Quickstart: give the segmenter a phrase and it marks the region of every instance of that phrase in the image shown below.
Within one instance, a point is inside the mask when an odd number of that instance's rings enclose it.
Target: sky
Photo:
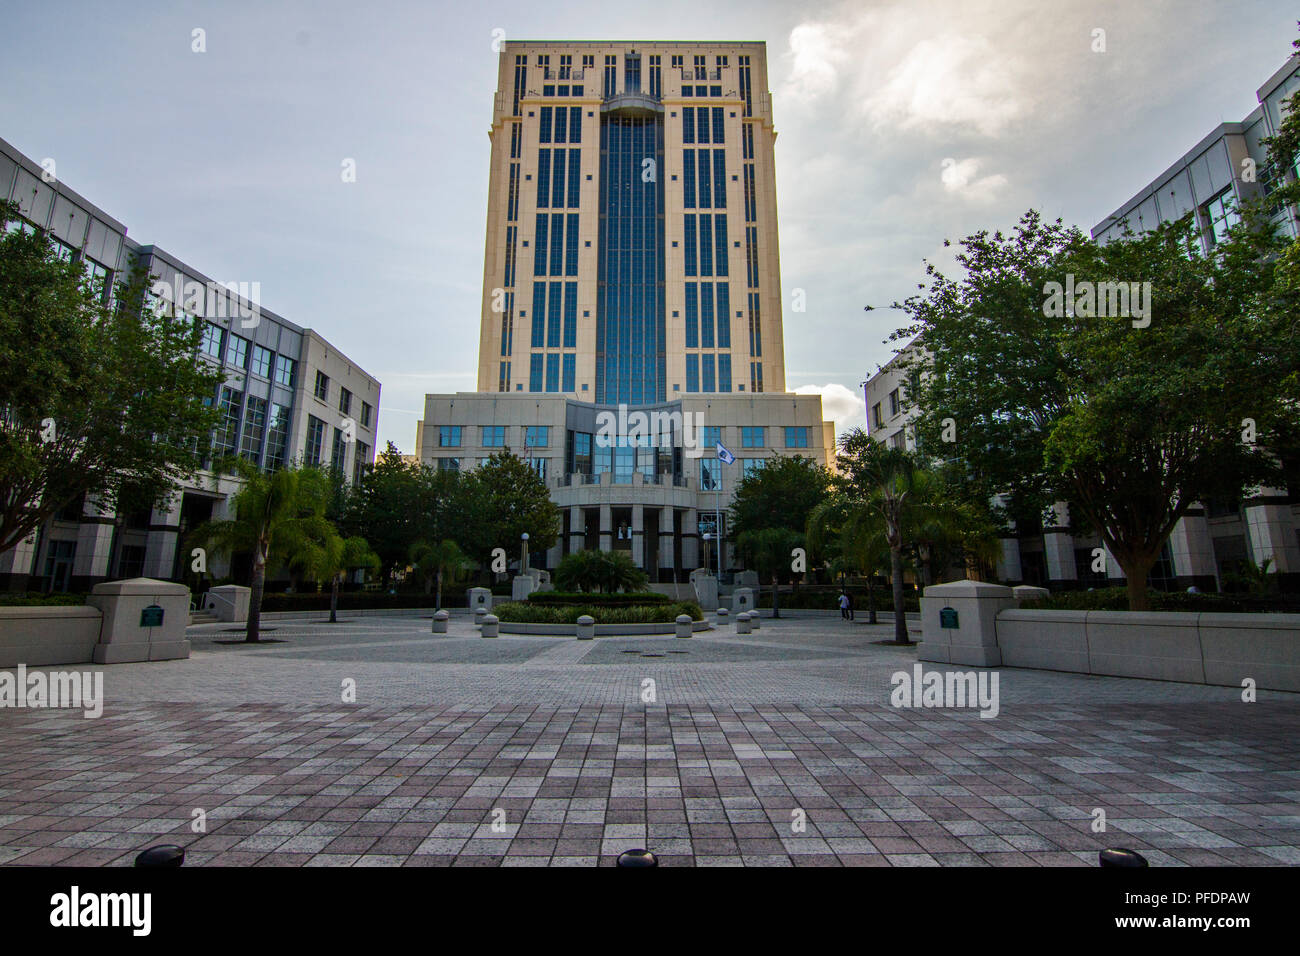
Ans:
[[[259,282],[262,306],[319,333],[383,384],[378,438],[411,453],[425,394],[475,389],[496,39],[765,40],[776,127],[777,188],[788,389],[823,394],[824,412],[842,430],[866,422],[861,384],[894,354],[886,339],[903,317],[887,307],[916,291],[927,260],[951,268],[944,240],[1013,225],[1029,207],[1089,230],[1223,121],[1240,121],[1257,105],[1255,91],[1290,55],[1300,13],[1292,0],[910,0],[604,3],[526,2],[152,2],[47,0],[11,6],[0,17],[0,136],[37,161],[54,158],[59,179],[126,225],[136,242],[154,243],[217,281]],[[355,163],[355,183],[340,175],[347,160]],[[800,293],[805,311],[789,308]]]

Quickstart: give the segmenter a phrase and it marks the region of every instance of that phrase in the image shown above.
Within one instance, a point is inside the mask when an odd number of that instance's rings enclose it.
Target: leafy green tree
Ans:
[[[328,476],[321,469],[287,467],[268,474],[241,457],[230,461],[228,466],[243,485],[230,499],[232,518],[206,522],[191,533],[190,542],[223,554],[252,553],[252,570],[249,615],[246,631],[246,642],[258,642],[260,638],[260,614],[267,568],[273,554],[283,555],[292,544],[327,538],[329,525],[324,516],[330,493]],[[284,544],[286,551],[277,550]]]
[[[460,477],[464,487],[463,508],[455,538],[469,556],[484,566],[490,565],[493,549],[503,548],[509,556],[520,547],[522,533],[528,533],[530,552],[548,549],[557,541],[562,519],[561,512],[551,500],[545,484],[531,465],[513,454],[508,449],[494,455],[481,465]]]
[[[1020,509],[1042,511],[1055,500],[1067,501],[1080,526],[1095,528],[1126,574],[1131,609],[1148,608],[1147,577],[1176,522],[1199,500],[1233,498],[1250,485],[1277,479],[1279,467],[1260,447],[1295,413],[1280,382],[1300,365],[1291,317],[1266,307],[1277,254],[1285,244],[1249,209],[1242,223],[1205,255],[1193,216],[1100,245],[1075,229],[1026,213],[1013,235],[981,232],[965,239],[956,258],[965,275],[954,281],[929,265],[930,288],[901,305],[915,321],[898,336],[919,335],[917,406],[926,410],[916,423],[921,446],[958,461],[986,496],[1008,493]],[[1112,283],[1150,283],[1145,316],[1130,303],[1129,314],[1113,318],[1081,297],[1062,308],[1058,291],[1069,282],[1077,289],[1102,290]],[[1258,429],[1259,443],[1242,440],[1248,420]],[[1122,304],[1113,285],[1108,304]]]
[[[809,516],[806,537],[810,560],[824,559],[833,576],[843,577],[853,573],[864,576],[867,593],[868,624],[877,624],[877,610],[875,604],[876,576],[888,576],[890,569],[890,553],[881,519],[874,511],[858,506],[843,486],[837,483],[829,497],[816,507]]]
[[[829,472],[811,459],[797,456],[777,456],[767,459],[763,467],[753,470],[739,482],[728,512],[729,531],[738,536],[744,532],[773,528],[785,528],[803,534],[809,514],[825,497],[829,483]]]
[[[753,568],[761,577],[771,580],[773,591],[773,617],[779,618],[779,588],[782,579],[791,575],[792,552],[803,545],[805,536],[783,525],[742,531],[737,537],[737,549],[747,566]]]
[[[361,569],[378,567],[379,560],[363,538],[355,536],[344,539],[326,518],[312,516],[303,519],[300,525],[288,529],[277,548],[287,552],[286,565],[302,572],[305,577],[320,586],[327,581],[330,585],[331,595],[329,623],[337,623],[337,613],[340,585],[347,574]]]
[[[412,543],[422,535],[419,518],[428,500],[428,479],[417,464],[405,462],[395,444],[390,442],[349,495],[339,526],[347,534],[364,537],[380,561],[380,575],[385,584],[390,582],[394,567],[405,565]]]
[[[412,546],[410,556],[416,576],[424,581],[426,594],[436,587],[435,610],[441,610],[442,589],[445,578],[455,582],[462,574],[471,568],[472,564],[454,540],[443,539],[436,543],[419,541]]]
[[[149,278],[139,267],[108,291],[86,279],[79,263],[62,261],[43,230],[0,232],[0,450],[0,553],[12,549],[60,510],[86,495],[106,508],[116,507],[128,488],[156,503],[201,467],[217,417],[215,409],[203,405],[214,395],[222,373],[198,357],[201,326],[167,312],[144,307]],[[20,217],[17,205],[1,203],[0,227]]]

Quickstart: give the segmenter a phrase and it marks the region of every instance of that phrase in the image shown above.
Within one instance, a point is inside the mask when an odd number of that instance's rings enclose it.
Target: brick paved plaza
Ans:
[[[0,864],[127,865],[144,846],[168,841],[188,846],[187,865],[608,865],[621,850],[646,845],[667,865],[1095,865],[1099,847],[1121,845],[1138,849],[1155,865],[1300,864],[1300,696],[1265,691],[1250,705],[1233,689],[1009,669],[1000,671],[1000,713],[986,720],[973,710],[895,709],[889,704],[891,674],[915,664],[915,650],[877,645],[893,628],[808,616],[764,623],[761,632],[739,637],[730,625],[692,638],[480,638],[462,611],[446,635],[431,635],[427,617],[359,617],[336,624],[270,621],[265,636],[283,642],[252,647],[217,643],[240,638],[225,624],[190,628],[195,651],[189,660],[105,668],[105,709],[98,720],[70,710],[0,710]],[[1095,809],[1105,810],[1107,833],[1091,831]],[[206,834],[190,829],[195,809],[206,812]],[[356,681],[356,704],[342,702],[344,681]],[[655,703],[641,703],[646,680],[654,681]]]

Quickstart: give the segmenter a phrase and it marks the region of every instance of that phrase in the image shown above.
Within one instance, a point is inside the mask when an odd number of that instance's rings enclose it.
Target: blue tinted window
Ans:
[[[539,143],[551,143],[552,108],[548,106],[540,108],[539,139]]]
[[[727,217],[724,213],[714,217],[715,242],[715,255],[714,270],[716,276],[728,276],[727,221]]]
[[[568,152],[568,187],[567,204],[568,208],[578,208],[580,196],[580,150],[571,148]]]
[[[712,107],[712,117],[713,125],[712,130],[713,144],[722,144],[725,142],[724,121],[724,109],[721,107]],[[716,95],[720,95],[720,89],[715,87],[719,91]]]
[[[709,155],[711,151],[707,150],[698,150],[698,200],[700,208],[710,208],[711,204],[711,175]]]
[[[706,348],[714,348],[714,341],[713,287],[712,283],[700,283],[700,303],[701,347]]]
[[[531,330],[531,348],[539,348],[544,346],[545,310],[545,296],[546,282],[534,282],[533,287],[532,317]]]
[[[713,354],[705,354],[701,356],[702,363],[701,388],[702,392],[714,392],[716,389],[715,372],[715,360]]]
[[[569,109],[569,142],[574,144],[581,143],[581,114],[582,108],[576,106]],[[574,89],[574,96],[582,96],[582,87],[576,86]]]
[[[688,281],[685,285],[685,348],[699,348],[698,312],[698,283]]]
[[[551,190],[552,206],[562,208],[565,204],[564,199],[565,181],[565,164],[566,150],[556,149],[552,161],[552,185]],[[539,167],[539,178],[541,173]]]
[[[542,353],[534,353],[530,357],[530,365],[529,392],[543,392],[543,382],[542,378],[544,357]]]
[[[726,207],[726,187],[725,150],[713,150],[713,191],[714,207],[720,209]]]
[[[686,392],[691,393],[699,392],[699,358],[698,354],[688,354],[686,357]]]
[[[564,214],[556,213],[551,215],[550,275],[561,275],[563,266],[563,247],[562,240],[563,232]]]
[[[578,244],[579,236],[578,223],[579,215],[571,212],[567,217],[566,250],[566,256],[564,276],[578,276]]]
[[[683,153],[684,158],[683,167],[683,183],[684,207],[688,209],[695,208],[696,204],[696,170],[695,149],[686,149]]]
[[[546,377],[545,390],[548,392],[555,392],[559,391],[559,359],[560,357],[558,353],[548,353],[546,356]]]
[[[692,214],[686,214],[684,224],[683,252],[684,264],[684,275],[689,276],[697,276],[696,223],[696,216]]]
[[[683,123],[683,144],[695,144],[695,128],[694,107],[686,107],[682,109]]]
[[[719,348],[731,348],[730,332],[731,312],[729,298],[729,284],[724,282],[716,283],[717,344]]]
[[[568,109],[563,107],[555,107],[554,122],[553,142],[558,144],[567,143],[567,125]]]
[[[567,393],[575,391],[575,380],[576,356],[572,353],[563,354],[563,360],[562,383],[561,390]]]
[[[546,329],[546,348],[556,348],[560,347],[561,323],[561,304],[562,282],[550,282],[549,289]]]
[[[712,231],[712,217],[706,214],[698,216],[700,272],[701,276],[713,276],[712,257],[713,248]]]
[[[730,392],[732,389],[731,374],[731,356],[728,354],[719,354],[717,358],[718,362],[718,392]]]
[[[808,448],[808,426],[788,426],[784,429],[786,447],[797,448]]]
[[[550,173],[551,161],[551,150],[545,149],[539,151],[537,190],[537,205],[540,209],[550,206],[550,189],[551,177]]]
[[[535,257],[534,270],[535,275],[547,275],[548,216],[544,213],[537,213],[536,220],[534,246]]]
[[[563,343],[563,348],[576,348],[577,296],[578,283],[574,282],[566,282],[564,296]]]

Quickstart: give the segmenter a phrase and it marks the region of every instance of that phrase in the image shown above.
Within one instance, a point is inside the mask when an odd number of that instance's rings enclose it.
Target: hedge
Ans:
[[[339,594],[338,610],[403,609],[433,609],[436,603],[434,594],[400,592],[395,594],[379,591],[344,591]],[[263,594],[262,611],[268,612],[329,610],[331,596],[329,591]],[[443,591],[442,607],[468,607],[468,601],[464,591]]]
[[[64,593],[45,594],[34,592],[0,592],[0,606],[76,606],[85,604],[85,595]]]
[[[655,592],[603,593],[540,591],[529,595],[527,602],[534,605],[571,605],[578,604],[601,607],[621,607],[657,605],[673,603],[673,597]]]
[[[1300,613],[1300,595],[1267,595],[1208,593],[1189,593],[1185,591],[1162,591],[1147,589],[1151,611],[1215,612],[1232,613]],[[1057,591],[1045,598],[1023,602],[1020,607],[1054,610],[1129,610],[1127,589],[1120,587],[1080,591]]]
[[[703,611],[696,602],[679,602],[649,606],[641,605],[622,607],[600,607],[592,605],[561,605],[557,606],[535,605],[524,602],[509,602],[493,608],[492,612],[501,622],[548,624],[575,624],[581,615],[590,615],[599,624],[671,623],[678,615],[685,614],[698,621],[703,619]]]
[[[781,608],[795,610],[839,610],[838,598],[841,592],[839,588],[815,588],[802,587],[796,590],[788,590],[782,587],[779,604]],[[877,611],[891,611],[893,606],[891,590],[886,587],[876,589],[874,595],[874,606]],[[866,589],[850,587],[847,591],[851,598],[855,612],[864,612],[869,610]],[[904,607],[907,612],[919,612],[919,597],[913,589],[904,593]],[[770,587],[765,587],[757,595],[757,605],[762,608],[772,608],[772,593]]]

